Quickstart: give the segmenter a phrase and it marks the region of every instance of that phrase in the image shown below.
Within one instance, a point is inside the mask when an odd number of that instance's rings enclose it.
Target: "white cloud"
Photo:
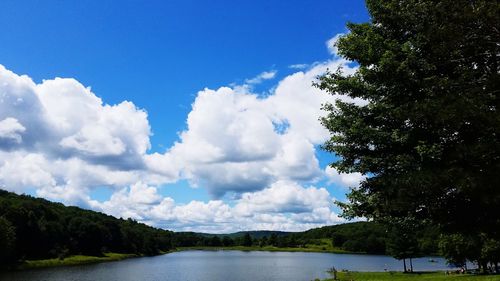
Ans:
[[[250,79],[246,79],[245,82],[246,84],[253,85],[261,83],[266,80],[268,80],[272,79],[276,76],[277,72],[278,71],[273,70],[271,71],[266,71],[261,73],[255,77]]]
[[[295,69],[300,70],[308,68],[310,66],[307,64],[295,64],[287,66],[291,69]]]
[[[27,129],[16,119],[10,117],[0,121],[0,142],[11,141],[17,144],[21,143],[22,139],[22,138],[21,134]]]
[[[255,213],[303,213],[310,212],[317,208],[328,207],[333,203],[330,200],[330,196],[327,190],[323,188],[314,188],[316,187],[303,188],[294,182],[284,181],[279,181],[272,184],[269,188],[253,193],[244,193],[235,207],[236,212],[244,216],[250,216]]]
[[[367,177],[365,176],[364,176],[360,173],[341,173],[337,171],[338,170],[329,166],[325,168],[325,173],[330,183],[336,183],[342,185],[340,186],[349,187],[357,187],[360,183],[362,181]]]
[[[17,152],[4,152],[0,151],[0,186],[5,189],[21,192],[25,192],[29,187],[33,187],[56,186],[56,180],[46,168],[49,164],[43,155],[33,153],[29,154]]]
[[[276,71],[263,72],[254,78],[246,80],[244,85],[203,90],[198,93],[187,118],[187,129],[179,133],[179,140],[164,153],[149,153],[151,132],[147,112],[127,100],[114,105],[105,103],[88,88],[74,79],[56,78],[36,84],[27,75],[18,75],[0,66],[0,187],[17,192],[35,191],[38,196],[103,211],[121,217],[131,217],[152,224],[174,229],[219,232],[252,229],[300,230],[341,221],[332,210],[332,197],[326,189],[309,186],[327,175],[331,181],[349,185],[359,181],[359,175],[339,175],[328,169],[323,171],[316,156],[316,147],[328,139],[329,133],[317,120],[323,113],[320,109],[322,104],[347,97],[329,95],[312,86],[314,79],[328,69],[336,69],[341,65],[347,74],[355,71],[344,59],[336,58],[323,63],[317,63],[284,78],[265,97],[253,92],[253,85],[275,78]],[[179,205],[174,199],[159,195],[158,189],[162,185],[182,180],[187,180],[194,186],[207,189],[215,198],[207,202],[195,201]],[[91,190],[105,186],[114,191],[108,201],[100,202],[90,198]],[[228,192],[235,198],[228,201],[219,200]]]
[[[37,195],[74,204],[85,205],[88,198],[87,194],[93,187],[105,186],[120,188],[143,179],[167,182],[174,180],[175,173],[159,172],[153,169],[149,170],[146,162],[151,162],[150,156],[146,154],[149,147],[150,129],[146,112],[135,107],[133,103],[126,101],[116,105],[105,104],[95,94],[75,80],[58,78],[44,81],[40,84],[35,84],[28,76],[20,76],[0,66],[0,186],[13,191],[23,192],[32,188],[36,190]]]
[[[128,188],[124,188],[114,193],[109,200],[102,203],[95,201],[90,201],[90,205],[94,208],[119,217],[132,218],[143,221],[147,221],[151,209],[162,201],[162,197],[157,192],[156,188],[140,182],[132,185]]]
[[[128,166],[142,166],[141,158],[150,146],[149,140],[150,130],[146,112],[135,107],[133,103],[126,101],[116,105],[103,104],[101,99],[74,79],[56,78],[52,80],[46,80],[41,84],[36,85],[33,89],[43,109],[44,114],[39,117],[44,120],[49,131],[50,138],[47,142],[51,142],[53,151],[58,154],[66,154],[66,157],[81,157],[98,164],[107,161],[107,165]]]
[[[334,56],[337,56],[338,54],[338,49],[336,45],[340,37],[344,36],[346,34],[339,33],[341,34],[337,34],[326,42],[326,45],[330,54]]]
[[[216,90],[208,89],[199,92],[193,104],[187,120],[187,129],[180,134],[180,140],[163,156],[178,164],[184,178],[188,179],[193,185],[207,188],[214,197],[219,197],[228,192],[239,193],[262,190],[274,182],[282,180],[293,180],[303,182],[313,182],[323,175],[316,156],[316,146],[328,139],[329,133],[317,119],[325,113],[320,110],[322,104],[333,101],[338,98],[348,100],[343,96],[332,96],[311,85],[314,80],[328,69],[335,69],[342,65],[345,72],[351,74],[354,70],[342,59],[336,59],[315,66],[307,71],[294,73],[281,80],[270,95],[262,97],[254,93],[247,87],[222,87]],[[162,154],[155,157],[161,160]],[[361,102],[356,99],[351,102]]]
[[[332,210],[332,199],[326,189],[313,187],[304,188],[292,182],[276,182],[271,187],[255,193],[244,193],[241,199],[236,200],[233,207],[220,200],[211,200],[207,202],[193,201],[186,204],[179,204],[169,197],[164,198],[158,203],[160,197],[157,193],[157,189],[143,184],[135,185],[129,188],[124,188],[113,195],[108,201],[101,203],[93,201],[92,206],[96,209],[118,216],[125,216],[144,221],[157,226],[166,226],[177,230],[188,231],[193,230],[220,233],[234,232],[242,230],[259,229],[297,231],[315,227],[343,222]]]
[[[111,135],[107,128],[100,126],[85,126],[76,134],[64,138],[58,143],[63,147],[68,148],[72,148],[76,150],[89,155],[104,156],[114,156],[122,154],[125,152],[126,148],[125,144],[118,138]]]

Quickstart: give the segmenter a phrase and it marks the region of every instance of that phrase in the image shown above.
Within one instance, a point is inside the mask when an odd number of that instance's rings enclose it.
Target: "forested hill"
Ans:
[[[74,207],[67,207],[59,203],[55,203],[42,199],[0,190],[0,263],[28,259],[38,259],[58,257],[64,257],[69,255],[80,254],[98,256],[105,252],[131,253],[152,255],[162,251],[166,251],[172,248],[172,232],[154,228],[130,219],[126,220],[117,218],[97,212]]]
[[[212,234],[188,232],[174,232],[148,226],[130,219],[119,219],[105,214],[76,207],[71,207],[26,195],[22,195],[0,190],[0,263],[16,262],[22,260],[54,258],[80,254],[98,256],[106,252],[152,255],[178,247],[222,247],[241,246],[274,250],[282,248],[302,248],[309,251],[345,251],[384,254],[387,248],[389,234],[384,226],[370,222],[358,222],[318,228],[302,232],[258,231],[245,231],[229,234]],[[435,253],[437,248],[436,243],[438,234],[434,229],[424,230],[419,235],[419,252],[423,254]]]

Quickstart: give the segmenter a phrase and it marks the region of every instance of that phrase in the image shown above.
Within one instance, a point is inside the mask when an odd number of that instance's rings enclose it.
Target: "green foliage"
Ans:
[[[483,244],[481,248],[480,260],[490,262],[496,266],[496,271],[498,271],[498,263],[500,263],[500,241],[495,239],[489,238],[484,237]]]
[[[304,240],[310,240],[322,238],[330,238],[333,247],[351,252],[360,252],[378,254],[385,254],[385,241],[387,236],[385,227],[379,224],[368,222],[358,222],[356,223],[351,223],[339,225],[323,227],[309,230],[300,235]]]
[[[312,229],[303,232],[291,233],[285,236],[271,235],[268,239],[267,237],[261,238],[259,242],[264,246],[268,245],[276,247],[293,247],[305,249],[314,249],[317,251],[325,250],[333,252],[357,252],[375,254],[386,254],[389,233],[386,225],[372,222],[355,222]],[[414,231],[417,238],[417,247],[416,252],[420,254],[434,254],[438,252],[437,244],[434,242],[438,240],[440,234],[432,227],[422,227]]]
[[[146,255],[153,255],[163,251],[169,251],[172,247],[172,232],[154,228],[132,220],[119,219],[100,213],[74,207],[70,207],[25,195],[20,195],[0,190],[0,255],[3,263],[24,260],[32,260],[53,258],[58,259],[63,259],[68,256],[73,255],[103,256],[103,251],[110,251],[118,253],[130,253]]]
[[[0,216],[0,264],[11,261],[13,257],[13,253],[15,245],[16,239],[15,234],[15,230],[11,223],[5,218]]]
[[[469,229],[473,226],[479,228],[498,227],[500,213],[495,211],[500,202],[500,192],[496,176],[500,170],[500,119],[498,110],[500,77],[500,43],[500,8],[497,1],[475,0],[443,1],[417,0],[395,1],[368,0],[367,6],[373,20],[369,23],[348,25],[350,33],[340,39],[337,45],[340,55],[360,64],[355,74],[346,76],[340,73],[329,73],[319,79],[318,86],[334,94],[338,92],[354,98],[363,98],[367,104],[359,105],[338,100],[335,106],[328,104],[323,108],[329,113],[321,122],[333,133],[331,139],[325,143],[324,148],[342,157],[332,165],[344,172],[360,172],[370,176],[350,194],[351,204],[343,205],[346,216],[361,216],[376,218],[413,216],[430,218],[451,228]]]
[[[439,245],[442,253],[447,259],[450,264],[466,267],[466,262],[471,261],[476,263],[482,271],[486,271],[488,263],[495,267],[495,271],[499,272],[498,264],[500,261],[500,241],[482,233],[478,235],[469,235],[469,236],[462,234],[456,233],[454,234],[450,234],[442,235]]]
[[[324,145],[325,149],[340,156],[332,165],[342,172],[359,172],[369,176],[348,195],[349,203],[339,203],[346,217],[360,216],[380,221],[407,219],[432,223],[445,233],[461,235],[478,246],[476,253],[468,253],[466,259],[477,261],[485,267],[484,259],[496,252],[496,242],[476,244],[485,236],[494,241],[500,241],[500,190],[498,183],[500,164],[500,11],[499,1],[479,0],[446,0],[442,1],[420,0],[366,0],[371,19],[370,23],[348,24],[349,33],[338,40],[338,53],[347,59],[358,63],[359,69],[352,75],[330,72],[319,78],[318,87],[332,94],[338,93],[365,100],[362,104],[339,100],[334,104],[323,105],[328,115],[320,120],[333,135]],[[463,243],[456,236],[442,242],[451,261],[463,262],[462,250],[453,249],[453,243]],[[409,243],[404,238],[396,243]]]
[[[213,236],[210,241],[210,246],[215,247],[217,247],[222,246],[222,242],[218,236]]]
[[[177,248],[203,248],[209,247],[245,250],[329,252],[346,252],[385,253],[386,229],[380,224],[369,222],[361,222],[317,228],[302,232],[250,231],[227,235],[199,234],[191,232],[174,232],[153,228],[130,219],[119,219],[100,213],[74,207],[70,207],[25,195],[20,195],[0,190],[0,253],[4,262],[13,262],[25,260],[61,260],[53,263],[64,264],[68,257],[84,255],[102,258],[109,252],[143,255],[151,255]],[[342,244],[335,244],[340,239]],[[429,236],[428,240],[436,240]]]
[[[172,242],[174,246],[183,249],[210,249],[213,247],[217,248],[221,246],[226,249],[241,250],[291,251],[318,252],[334,252],[338,253],[353,252],[377,254],[385,254],[388,236],[387,227],[379,223],[367,222],[355,222],[312,229],[302,232],[247,231],[230,234],[200,234],[189,232],[183,232],[173,233]],[[429,227],[422,227],[416,231],[418,238],[418,253],[427,254],[436,254],[438,250],[436,242],[440,235],[435,228]],[[221,245],[218,247],[219,243],[214,237],[221,239]]]
[[[242,245],[244,246],[248,246],[246,247],[252,246],[252,239],[249,233],[247,233],[243,236],[243,240]]]
[[[472,256],[478,257],[478,246],[473,239],[471,239],[460,234],[452,234],[450,235],[443,235],[440,240],[439,246],[443,255],[447,259],[450,264],[461,267],[466,265],[467,259],[471,259]]]
[[[390,223],[389,229],[389,233],[387,241],[387,251],[390,255],[399,260],[403,260],[404,268],[404,272],[408,272],[407,271],[406,259],[410,259],[410,272],[414,271],[413,270],[411,259],[419,256],[420,252],[418,240],[417,236],[418,232],[417,231],[419,224],[412,220],[404,219],[402,220],[394,221]]]
[[[228,247],[228,246],[232,246],[234,245],[234,241],[229,237],[228,236],[224,236],[222,240],[222,242],[223,246]]]
[[[277,234],[274,233],[272,234],[271,235],[268,242],[269,245],[276,246],[278,245],[278,238]]]
[[[131,254],[106,253],[99,257],[93,256],[86,256],[80,255],[70,256],[64,259],[54,258],[56,259],[33,260],[29,260],[20,265],[18,269],[37,268],[58,266],[78,265],[96,263],[108,261],[115,261],[122,260],[128,258],[134,257],[137,255]]]

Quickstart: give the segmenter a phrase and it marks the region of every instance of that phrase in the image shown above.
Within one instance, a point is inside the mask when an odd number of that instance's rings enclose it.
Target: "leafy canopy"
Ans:
[[[354,75],[345,75],[340,71],[330,72],[319,78],[318,87],[332,94],[340,93],[365,100],[366,104],[361,105],[338,100],[335,104],[323,105],[328,115],[320,120],[331,133],[331,137],[323,146],[340,157],[332,166],[343,172],[359,172],[370,176],[348,195],[349,204],[340,204],[346,217],[362,216],[378,220],[410,217],[420,220],[429,220],[452,232],[483,231],[497,235],[500,228],[500,180],[500,115],[498,111],[500,100],[500,6],[498,1],[478,0],[445,0],[441,1],[419,0],[367,0],[367,7],[371,15],[370,23],[348,23],[349,33],[336,42],[340,55],[360,65]]]

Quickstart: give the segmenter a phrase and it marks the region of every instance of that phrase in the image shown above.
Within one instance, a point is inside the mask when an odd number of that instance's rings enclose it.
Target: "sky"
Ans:
[[[200,1],[22,1],[6,0],[0,2],[0,173],[0,188],[82,207],[172,230],[223,233],[245,230],[271,230],[296,231],[345,222],[333,201],[346,200],[344,195],[364,178],[359,174],[341,174],[328,166],[336,157],[319,148],[331,135],[319,122],[322,104],[348,98],[341,95],[332,96],[312,86],[318,75],[342,67],[346,74],[356,71],[356,64],[339,57],[333,45],[338,36],[347,32],[346,22],[367,22],[369,18],[363,1],[334,0]]]

